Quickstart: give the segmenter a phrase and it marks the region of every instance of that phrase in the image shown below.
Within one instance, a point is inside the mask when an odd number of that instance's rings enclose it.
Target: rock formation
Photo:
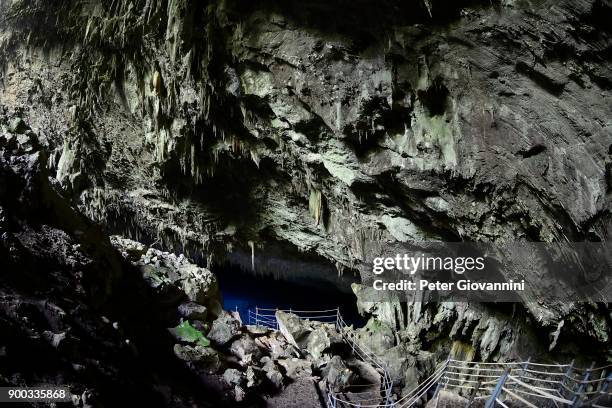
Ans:
[[[72,379],[82,366],[94,371],[81,388],[125,372],[106,350],[105,340],[145,359],[154,347],[136,353],[126,341],[139,336],[137,323],[165,332],[159,346],[188,363],[202,359],[219,365],[202,338],[242,362],[266,345],[270,358],[249,371],[219,373],[240,401],[265,378],[277,388],[283,381],[279,374],[297,377],[311,367],[301,367],[299,349],[306,348],[313,360],[322,360],[332,335],[322,328],[298,334],[292,326],[281,330],[287,338],[251,334],[221,307],[213,267],[223,261],[264,272],[322,277],[338,285],[342,276],[362,282],[371,276],[371,259],[403,252],[411,241],[542,242],[606,241],[611,229],[612,149],[612,39],[610,29],[612,6],[608,0],[436,0],[274,1],[114,0],[76,1],[0,0],[0,254],[8,266],[0,283],[2,311],[0,324],[15,335],[0,342],[0,360],[11,357],[11,348],[28,338],[32,347],[91,347],[90,358],[103,363],[59,359]],[[353,284],[361,311],[371,320],[357,335],[388,362],[403,388],[409,388],[451,352],[466,358],[495,361],[523,357],[572,359],[580,349],[585,360],[609,361],[612,315],[607,305],[591,303],[539,303],[526,296],[523,303],[467,304],[398,297],[369,303],[365,289]],[[555,276],[536,254],[500,273],[518,273],[537,279]],[[128,299],[126,280],[146,293],[147,304],[172,303],[155,319]],[[106,310],[130,310],[117,330],[97,317]],[[199,396],[172,390],[164,398],[187,403]],[[0,382],[13,384],[28,380],[12,376],[14,367],[0,372]],[[137,387],[152,387],[148,378],[139,377]],[[344,370],[336,360],[326,375]],[[122,253],[123,258],[111,247],[108,234]]]

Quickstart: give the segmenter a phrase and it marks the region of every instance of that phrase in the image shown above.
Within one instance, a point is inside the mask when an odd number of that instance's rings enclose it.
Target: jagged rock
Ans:
[[[379,355],[379,358],[386,368],[390,377],[394,382],[398,382],[404,379],[404,375],[410,366],[414,366],[416,364],[416,360],[411,351],[405,344],[401,344],[394,347],[390,348],[384,353]]]
[[[291,344],[297,348],[300,348],[300,344],[306,339],[311,330],[309,323],[304,320],[299,318],[297,315],[280,311],[277,311],[276,314],[279,330],[287,340]]]
[[[54,348],[57,348],[66,340],[67,334],[66,332],[59,333],[55,333],[48,331],[44,331],[43,335],[49,342]]]
[[[283,376],[277,366],[275,362],[269,356],[265,356],[259,361],[263,364],[262,369],[265,374],[266,378],[273,384],[275,388],[280,389],[283,387]]]
[[[187,362],[194,363],[198,366],[212,371],[217,371],[221,365],[220,359],[218,353],[209,347],[176,344],[174,347],[174,354],[181,360]]]
[[[243,373],[236,369],[230,368],[223,373],[223,379],[228,385],[233,387],[234,386],[239,385],[244,383],[244,378]]]
[[[332,357],[328,364],[323,368],[322,373],[323,377],[327,382],[327,383],[335,392],[339,392],[355,381],[357,376],[355,374],[350,368],[348,368],[342,359],[337,355]]]
[[[267,336],[262,336],[255,338],[255,343],[263,349],[268,350],[273,359],[297,357],[300,356],[300,350],[293,345],[288,343],[285,337],[278,332],[272,332]]]
[[[270,334],[271,330],[271,329],[262,326],[252,325],[249,325],[245,326],[248,333],[255,337],[264,336]]]
[[[259,360],[261,357],[262,353],[260,349],[257,345],[255,341],[248,335],[243,334],[240,338],[237,339],[232,342],[230,348],[230,352],[240,359],[242,362],[248,363]]]
[[[179,268],[178,272],[181,277],[181,283],[183,290],[191,301],[201,304],[208,304],[210,299],[217,298],[219,293],[219,288],[216,278],[209,270],[193,265],[183,265]]]
[[[147,249],[145,245],[139,242],[132,240],[117,235],[113,235],[109,238],[111,239],[111,243],[116,249],[120,251],[123,257],[133,262],[140,260],[142,256],[146,253]]]
[[[0,183],[2,204],[25,186],[53,176],[72,191],[74,201],[88,217],[128,234],[150,236],[166,248],[188,248],[211,259],[219,254],[239,257],[247,241],[258,259],[278,259],[268,249],[278,241],[302,252],[280,269],[298,273],[294,266],[316,254],[325,277],[348,269],[367,282],[373,257],[411,251],[404,243],[413,238],[511,242],[605,240],[610,231],[609,151],[610,147],[610,35],[607,24],[611,8],[608,0],[423,2],[320,2],[304,11],[300,2],[244,8],[230,2],[172,2],[165,9],[154,1],[118,2],[51,2],[43,9],[27,2],[1,2],[0,41],[2,76],[0,127],[17,129],[6,112],[28,119],[32,128],[43,129],[52,172],[14,183]],[[398,340],[447,349],[458,337],[467,343],[466,354],[491,359],[524,353],[524,347],[548,350],[548,332],[555,336],[555,356],[571,353],[575,343],[594,345],[585,351],[599,357],[609,351],[610,327],[609,308],[567,302],[554,305],[532,301],[538,297],[526,291],[525,303],[508,312],[496,306],[451,306],[403,295],[360,307],[391,330]],[[165,264],[168,257],[150,253],[143,261],[144,275],[158,287],[175,286],[196,300],[202,291],[197,278],[182,285],[174,266]],[[535,281],[556,276],[529,259],[499,269],[502,278],[524,275]],[[85,267],[75,289],[107,299],[113,284]],[[397,342],[363,333],[379,355]],[[53,205],[26,208],[37,215],[74,213]],[[15,257],[22,249],[8,238],[5,254]],[[81,235],[81,225],[63,225],[66,235]],[[17,147],[17,136],[0,137],[0,145]],[[36,24],[41,14],[54,24]],[[555,335],[561,320],[567,321],[559,335]],[[203,26],[216,36],[201,36]],[[218,313],[217,306],[206,304],[211,314]],[[34,160],[24,174],[41,163]],[[293,337],[294,347],[305,345]]]
[[[260,374],[258,368],[257,370],[252,366],[248,366],[246,372],[246,379],[247,383],[246,384],[247,388],[252,388],[258,386],[261,382]]]
[[[325,327],[319,326],[312,331],[308,336],[306,343],[306,350],[310,356],[316,360],[321,358],[323,354],[331,345],[331,341],[328,332]]]
[[[111,242],[126,257],[139,267],[145,279],[159,294],[172,299],[178,299],[182,294],[192,302],[207,307],[207,313],[217,316],[221,310],[221,298],[219,286],[216,277],[207,269],[193,264],[183,255],[177,255],[152,248],[148,248],[143,254],[145,247],[138,242],[117,236],[114,236]]]
[[[25,133],[25,131],[29,129],[29,128],[22,118],[17,117],[13,119],[12,119],[9,125],[8,130],[12,133],[21,134]]]
[[[179,315],[189,320],[194,320],[205,321],[207,316],[207,308],[201,305],[194,302],[188,302],[186,303],[182,303],[178,308]]]
[[[312,364],[309,360],[294,358],[282,358],[277,360],[277,362],[280,366],[284,368],[285,374],[289,379],[295,380],[299,378],[308,377],[312,376]]]
[[[96,392],[93,390],[86,390],[82,393],[81,398],[83,408],[94,408],[96,407],[97,397]]]
[[[436,355],[427,351],[419,350],[416,359],[416,364],[418,375],[415,381],[411,384],[411,380],[415,377],[407,369],[404,379],[404,387],[403,392],[407,392],[411,391],[420,384],[421,384],[426,380],[430,373],[434,372],[438,362]]]
[[[203,333],[208,333],[210,329],[210,325],[201,321],[197,320],[192,320],[194,321],[190,321],[190,324],[197,330]]]
[[[438,398],[430,400],[427,404],[425,408],[451,408],[464,407],[469,405],[469,400],[454,393],[445,390],[441,390],[438,395]]]
[[[358,343],[364,346],[375,354],[382,355],[389,349],[395,345],[395,336],[393,332],[386,324],[379,320],[371,318],[364,327],[355,331]]]
[[[231,310],[230,313],[234,319],[235,319],[240,322],[241,326],[243,324],[241,315],[240,314],[237,310]]]
[[[246,393],[244,389],[239,385],[236,385],[234,388],[234,398],[236,402],[241,402],[245,399],[246,395]]]
[[[222,346],[227,344],[232,340],[241,334],[241,323],[233,317],[230,313],[223,311],[213,322],[210,330],[208,334],[209,339],[216,344]]]

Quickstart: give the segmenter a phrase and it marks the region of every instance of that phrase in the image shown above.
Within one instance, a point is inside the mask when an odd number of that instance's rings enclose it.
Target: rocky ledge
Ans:
[[[354,356],[349,345],[344,341],[343,336],[356,337],[361,344],[381,351],[386,346],[379,335],[372,334],[371,326],[357,332],[350,327],[343,328],[342,334],[334,324],[305,320],[295,314],[277,311],[274,318],[278,325],[278,330],[263,326],[244,325],[239,314],[222,310],[218,284],[212,272],[191,263],[183,256],[157,250],[125,238],[113,236],[110,242],[134,266],[160,303],[168,307],[168,315],[174,314],[176,320],[169,320],[175,326],[168,329],[176,341],[173,349],[176,357],[197,375],[209,383],[214,383],[237,403],[253,404],[264,399],[266,406],[286,406],[288,396],[293,395],[297,398],[292,406],[319,406],[329,388],[337,392],[346,391],[348,386],[357,384],[376,393],[380,388],[380,374],[373,365]]]

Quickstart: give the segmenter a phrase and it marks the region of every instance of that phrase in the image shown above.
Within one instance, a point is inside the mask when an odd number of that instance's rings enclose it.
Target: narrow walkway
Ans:
[[[550,364],[536,363],[529,361],[496,363],[455,360],[449,357],[446,361],[438,365],[432,374],[414,389],[394,401],[392,397],[393,384],[384,365],[377,356],[357,341],[354,331],[349,329],[338,308],[319,311],[302,311],[257,308],[248,312],[249,324],[267,327],[278,331],[277,311],[292,313],[303,319],[333,324],[350,347],[354,356],[371,365],[377,370],[380,376],[380,388],[373,390],[350,386],[342,392],[334,392],[330,387],[327,391],[327,404],[329,408],[353,407],[358,408],[406,408],[416,406],[424,406],[426,395],[430,395],[435,407],[441,390],[448,390],[467,399],[469,405],[479,400],[485,401],[485,408],[499,407],[504,408],[514,407],[545,408],[578,407],[612,408],[612,365],[597,367],[593,365],[587,369],[575,367],[573,362],[569,364]]]
[[[327,405],[334,408],[341,407],[389,407],[394,406],[391,400],[392,381],[384,365],[373,352],[358,343],[353,330],[348,325],[341,314],[339,308],[313,311],[285,309],[256,308],[248,311],[248,322],[252,325],[263,326],[276,330],[280,328],[276,316],[277,311],[293,314],[305,320],[316,321],[324,323],[333,324],[341,335],[344,341],[351,347],[352,355],[372,366],[378,373],[381,384],[374,389],[370,386],[356,385],[346,387],[342,392],[335,392],[330,388],[326,389],[327,399]]]

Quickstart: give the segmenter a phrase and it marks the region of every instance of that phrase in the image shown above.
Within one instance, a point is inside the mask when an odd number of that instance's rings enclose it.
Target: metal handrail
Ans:
[[[392,401],[391,392],[394,384],[384,364],[375,353],[359,342],[357,336],[346,330],[349,326],[341,314],[339,308],[323,310],[304,310],[257,308],[248,312],[249,323],[264,326],[275,330],[279,329],[276,311],[296,314],[301,319],[333,324],[357,357],[369,363],[379,372],[381,379],[379,390],[356,392],[346,391],[360,386],[349,386],[342,392],[334,392],[331,386],[327,386],[326,401],[329,408],[355,407],[366,408],[408,408],[416,405],[428,391],[437,386],[433,399],[437,397],[440,389],[452,388],[471,390],[473,399],[488,399],[486,406],[507,408],[503,394],[527,406],[536,407],[527,398],[537,398],[540,404],[543,399],[554,405],[562,404],[575,406],[580,403],[586,403],[594,405],[603,397],[612,396],[608,388],[612,379],[612,375],[607,371],[612,365],[583,369],[575,368],[573,363],[566,364],[535,363],[530,361],[490,362],[462,361],[450,358],[436,367],[430,376],[396,401]],[[362,395],[354,402],[346,399]],[[591,378],[592,374],[599,373],[600,378]],[[367,404],[373,401],[381,401],[374,404]],[[567,399],[563,394],[570,395]],[[483,391],[489,395],[482,395]]]

